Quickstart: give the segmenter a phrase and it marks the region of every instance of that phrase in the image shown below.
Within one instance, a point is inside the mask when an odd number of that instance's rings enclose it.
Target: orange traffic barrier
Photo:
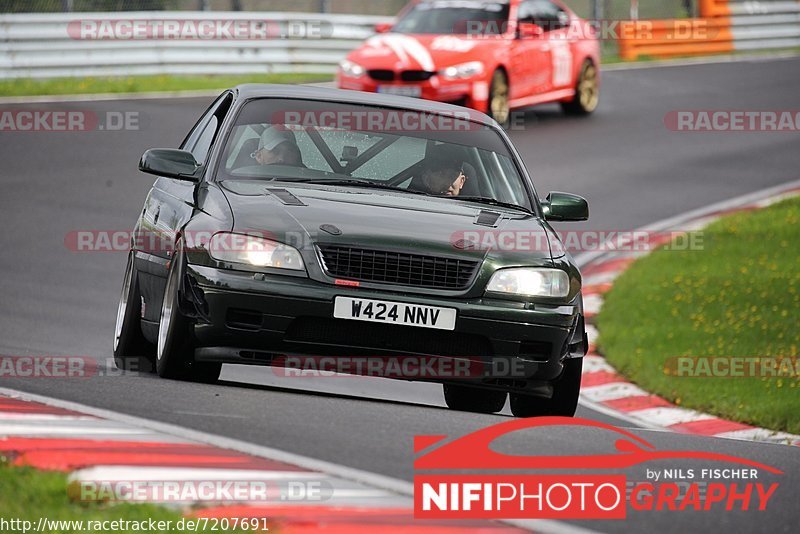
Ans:
[[[702,18],[682,19],[625,21],[620,24],[619,35],[619,49],[620,57],[625,60],[635,60],[641,57],[663,58],[668,57],[702,55],[733,52],[734,48],[728,0],[701,0],[700,11]]]
[[[729,0],[700,0],[699,7],[700,16],[704,18],[723,17],[729,16],[731,13],[729,5]]]

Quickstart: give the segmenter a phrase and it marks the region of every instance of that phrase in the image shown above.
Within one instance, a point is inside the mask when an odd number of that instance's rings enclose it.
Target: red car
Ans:
[[[509,123],[510,110],[548,102],[560,102],[565,112],[578,115],[587,115],[596,109],[599,99],[599,42],[590,23],[582,19],[558,0],[414,0],[400,13],[395,25],[381,24],[376,26],[377,33],[341,62],[337,76],[338,88],[404,95],[463,105],[489,114],[501,124]]]

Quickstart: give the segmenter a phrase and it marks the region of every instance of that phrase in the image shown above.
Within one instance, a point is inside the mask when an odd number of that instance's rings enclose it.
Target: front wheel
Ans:
[[[508,78],[505,72],[501,70],[496,70],[492,78],[489,95],[489,114],[502,128],[507,128],[510,123],[510,88]]]
[[[122,370],[149,372],[153,370],[154,366],[152,345],[147,342],[141,331],[141,300],[138,282],[138,274],[136,270],[134,258],[135,254],[132,250],[129,255],[116,317],[115,332],[113,350],[114,360],[117,367]]]
[[[553,395],[550,399],[528,395],[511,393],[510,398],[510,406],[512,414],[517,417],[556,416],[571,417],[575,415],[578,403],[582,373],[583,358],[566,359],[564,369],[560,378],[553,385]]]
[[[454,410],[489,414],[498,412],[502,410],[506,399],[506,393],[501,391],[484,390],[479,388],[448,384],[443,384],[443,390],[446,404],[449,408]]]
[[[189,320],[180,310],[180,294],[183,271],[183,254],[179,251],[174,256],[169,272],[163,300],[159,324],[156,366],[159,377],[210,383],[218,380],[221,369],[220,363],[195,362],[193,354],[194,349]]]
[[[596,66],[591,62],[587,60],[583,64],[577,80],[575,90],[576,92],[573,100],[561,104],[563,110],[567,115],[585,116],[594,112],[598,106],[600,92],[598,71]]]

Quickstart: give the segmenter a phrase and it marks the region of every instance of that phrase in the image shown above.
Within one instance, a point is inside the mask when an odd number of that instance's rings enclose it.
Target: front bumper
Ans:
[[[348,357],[387,357],[430,356],[481,362],[485,369],[512,371],[505,377],[490,371],[486,376],[470,377],[478,386],[529,389],[556,379],[561,375],[564,358],[569,357],[575,339],[583,339],[579,297],[573,305],[547,306],[495,299],[454,299],[410,293],[338,286],[300,277],[248,273],[189,264],[187,268],[186,305],[193,306],[197,319],[194,326],[196,346],[195,356],[197,360],[266,365],[274,364],[284,355],[302,355]],[[332,318],[335,296],[399,301],[420,305],[456,308],[457,316],[455,331],[446,331]],[[440,377],[436,382],[447,382],[446,377]]]
[[[401,91],[408,91],[412,89],[419,92],[417,96],[424,99],[446,103],[456,103],[483,112],[487,111],[489,90],[489,81],[481,78],[465,80],[447,80],[439,76],[420,82],[383,82],[374,80],[367,75],[357,78],[343,76],[340,72],[336,79],[337,87],[341,89],[362,91],[375,93],[388,88],[397,88]]]

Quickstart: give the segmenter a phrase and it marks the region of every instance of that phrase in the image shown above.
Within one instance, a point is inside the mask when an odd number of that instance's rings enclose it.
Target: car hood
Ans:
[[[387,33],[371,37],[360,47],[348,55],[348,59],[361,65],[368,69],[411,70],[437,71],[447,67],[478,59],[487,60],[498,48],[496,39],[468,39],[453,35],[407,34]]]
[[[499,266],[549,264],[552,259],[547,231],[537,217],[512,210],[464,203],[445,198],[436,198],[354,187],[227,180],[221,184],[231,206],[234,222],[232,230],[239,233],[258,232],[295,247],[310,250],[315,243],[344,244],[376,249],[409,251],[424,254],[492,260]],[[517,249],[513,246],[492,247],[499,234],[537,236],[540,246]],[[497,219],[488,227],[483,219]]]

